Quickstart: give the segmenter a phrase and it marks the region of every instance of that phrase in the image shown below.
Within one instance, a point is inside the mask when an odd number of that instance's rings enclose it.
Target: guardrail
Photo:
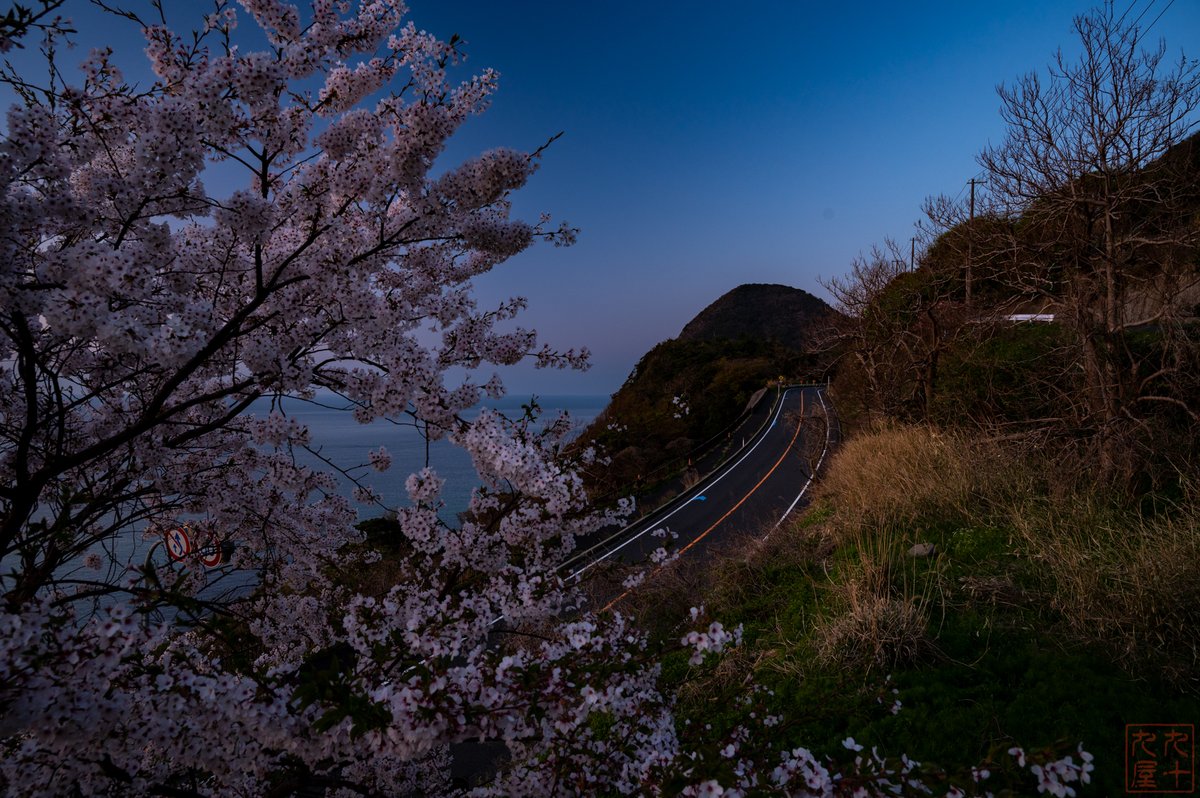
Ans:
[[[634,528],[646,523],[657,514],[670,510],[691,490],[685,488],[653,510],[642,515],[624,527],[592,545],[575,553],[562,564],[561,568],[565,571],[590,557],[594,558],[580,569],[569,574],[568,578],[577,577],[580,573],[611,554],[615,549],[628,543],[622,540],[620,546],[612,547],[614,543],[626,537]],[[693,484],[699,484],[713,477],[759,443],[778,414],[784,396],[787,390],[799,388],[827,388],[825,383],[798,383],[778,387],[776,396],[762,424],[744,444],[722,460]],[[821,397],[822,406],[826,409],[827,419],[826,444],[821,457],[822,463],[832,441],[831,426],[828,422],[828,409]],[[784,516],[793,509],[813,481],[811,477]],[[594,557],[599,552],[605,552],[600,557]]]
[[[653,489],[684,473],[693,461],[701,460],[712,452],[720,442],[751,417],[757,408],[757,404],[746,408],[728,425],[684,454],[665,463],[650,471],[642,482],[645,491],[650,493]],[[629,491],[624,489],[613,489],[592,499],[592,504],[598,506],[609,504],[629,495]],[[640,513],[639,517],[644,517],[670,502],[669,498],[648,511]],[[781,387],[776,385],[776,397],[770,408],[773,409],[781,394]],[[766,386],[763,390],[768,390],[770,386]],[[770,410],[766,416],[770,418]]]

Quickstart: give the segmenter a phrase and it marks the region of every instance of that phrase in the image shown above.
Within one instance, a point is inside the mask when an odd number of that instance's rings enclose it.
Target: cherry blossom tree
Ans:
[[[474,375],[530,357],[545,367],[583,366],[587,353],[538,347],[534,332],[506,326],[525,304],[520,297],[483,310],[470,295],[471,280],[540,240],[569,245],[573,229],[513,219],[509,199],[537,167],[542,151],[493,150],[447,171],[433,168],[450,135],[487,105],[498,78],[491,70],[457,84],[448,75],[460,51],[404,22],[400,0],[316,1],[304,12],[276,0],[217,1],[197,31],[177,34],[158,3],[147,15],[111,9],[141,26],[156,79],[150,87],[128,83],[108,50],[92,51],[77,74],[56,63],[43,86],[10,71],[3,78],[22,100],[9,110],[0,152],[0,333],[0,786],[6,794],[288,795],[302,788],[338,795],[436,794],[450,791],[449,745],[474,740],[503,741],[510,757],[483,793],[659,792],[676,783],[688,794],[721,794],[701,751],[684,755],[648,640],[622,617],[589,615],[559,573],[577,538],[614,519],[587,507],[580,480],[560,454],[565,425],[483,411],[468,423],[462,411],[505,392],[500,378]],[[399,510],[382,588],[361,577],[383,557],[356,528],[356,509],[331,475],[303,464],[310,431],[285,413],[284,396],[306,401],[333,394],[362,422],[403,417],[469,451],[482,480],[460,525],[438,517],[443,479],[427,468],[404,479],[410,503]],[[802,748],[738,761],[730,795],[759,787],[791,794],[831,794],[841,779]],[[738,635],[696,612],[677,643],[696,663],[736,642]],[[133,558],[127,542],[187,528],[197,545]],[[867,761],[854,789],[915,779],[912,765]],[[266,50],[243,52],[232,31],[249,18],[263,31]],[[240,187],[215,191],[214,166],[241,174]],[[211,570],[202,561],[233,543],[232,562]],[[250,576],[251,590],[224,590],[230,572]],[[380,448],[363,459],[385,471],[391,458]],[[1061,778],[1087,777],[1087,768],[1062,765]],[[378,500],[363,486],[353,498],[368,507]]]
[[[0,446],[4,736],[3,781],[10,790],[93,791],[110,782],[136,790],[258,791],[300,775],[314,783],[428,787],[442,777],[447,742],[572,726],[585,704],[531,708],[557,659],[593,660],[614,643],[578,631],[540,653],[500,659],[486,644],[492,621],[547,617],[563,608],[554,568],[575,537],[605,520],[583,514],[579,479],[552,460],[557,427],[539,435],[487,411],[467,425],[458,413],[503,391],[501,380],[448,382],[447,372],[534,357],[544,366],[583,365],[587,354],[537,349],[533,332],[496,328],[522,309],[521,298],[481,311],[469,293],[470,280],[540,239],[569,244],[574,231],[510,218],[508,196],[534,172],[540,155],[497,149],[435,177],[431,170],[449,135],[486,105],[497,81],[490,71],[455,86],[446,75],[458,49],[404,24],[399,2],[315,3],[309,15],[268,0],[242,4],[269,40],[266,52],[241,52],[230,38],[239,13],[219,1],[198,32],[180,37],[160,18],[141,22],[157,82],[145,89],[127,83],[107,50],[92,51],[76,80],[58,69],[45,87],[8,74],[24,103],[9,110],[3,149],[3,431]],[[475,493],[469,521],[449,531],[436,515],[441,479],[428,470],[407,479],[412,506],[401,511],[403,565],[396,586],[375,596],[354,593],[344,575],[374,556],[362,548],[353,505],[336,493],[334,479],[297,462],[309,431],[279,411],[261,417],[248,412],[256,399],[313,396],[318,389],[339,394],[362,422],[411,414],[432,438],[447,436],[470,452],[490,489]],[[218,543],[237,542],[233,567],[255,574],[256,592],[236,601],[215,590],[198,552],[181,552],[178,566],[119,560],[123,537],[162,534],[186,521]],[[245,182],[232,192],[210,192],[202,180],[217,161],[240,166]]]

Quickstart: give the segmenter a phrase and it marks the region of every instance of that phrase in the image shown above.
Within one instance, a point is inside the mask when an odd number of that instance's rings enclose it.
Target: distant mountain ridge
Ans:
[[[796,352],[807,352],[813,342],[815,329],[836,315],[836,311],[821,299],[801,289],[779,284],[748,283],[734,288],[712,303],[685,325],[677,339],[688,341],[724,339],[734,340],[745,337],[774,341]]]

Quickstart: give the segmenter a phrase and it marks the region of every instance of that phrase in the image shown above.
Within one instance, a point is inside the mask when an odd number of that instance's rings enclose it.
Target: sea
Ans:
[[[408,504],[404,483],[409,475],[428,465],[445,481],[440,515],[445,522],[456,525],[458,514],[467,508],[473,489],[481,484],[468,453],[444,439],[428,443],[415,425],[379,420],[366,425],[357,422],[349,410],[338,406],[339,399],[319,396],[316,403],[286,398],[281,408],[287,415],[310,429],[310,447],[316,454],[297,451],[297,461],[317,469],[332,471],[322,459],[352,471],[356,479],[373,489],[381,497],[378,505],[358,505],[360,519],[377,516]],[[607,395],[518,395],[491,401],[462,415],[468,420],[477,416],[481,407],[486,406],[511,418],[519,418],[524,414],[523,406],[535,399],[543,425],[564,412],[571,426],[571,436],[577,435],[603,411],[609,400]],[[392,459],[391,468],[380,473],[368,465],[367,452],[381,446],[386,448]],[[336,473],[339,480],[339,492],[350,498],[354,486],[352,481]],[[270,409],[265,399],[249,410],[257,415],[265,415]]]

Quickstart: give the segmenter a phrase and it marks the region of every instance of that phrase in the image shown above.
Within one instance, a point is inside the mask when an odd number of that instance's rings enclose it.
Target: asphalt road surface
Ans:
[[[685,558],[725,544],[739,535],[764,535],[781,523],[804,502],[813,477],[838,434],[837,421],[821,386],[792,386],[784,390],[764,429],[711,475],[656,512],[579,553],[570,567],[570,576],[576,579],[601,562],[613,559],[628,563],[644,562],[664,541],[650,533],[662,527],[678,535],[673,545]]]

